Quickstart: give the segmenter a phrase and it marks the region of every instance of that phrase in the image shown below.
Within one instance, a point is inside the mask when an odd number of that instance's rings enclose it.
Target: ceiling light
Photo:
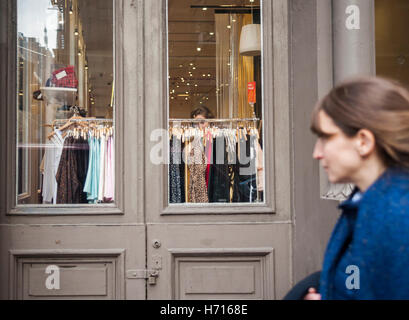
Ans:
[[[231,25],[227,25],[227,28],[230,29],[231,29]]]
[[[194,70],[196,70],[196,67],[191,68]]]
[[[212,36],[214,35],[214,32],[210,32],[209,35]]]
[[[78,29],[75,29],[75,33],[74,31],[75,36],[78,36],[79,34]]]
[[[201,50],[200,46],[199,48],[198,46],[197,51],[200,52]]]
[[[207,11],[208,8],[207,7],[203,7],[202,9],[203,11]]]

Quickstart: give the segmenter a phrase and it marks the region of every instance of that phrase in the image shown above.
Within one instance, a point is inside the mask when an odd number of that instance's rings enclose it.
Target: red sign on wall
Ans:
[[[249,82],[248,85],[248,103],[251,104],[255,104],[256,102],[256,82]]]

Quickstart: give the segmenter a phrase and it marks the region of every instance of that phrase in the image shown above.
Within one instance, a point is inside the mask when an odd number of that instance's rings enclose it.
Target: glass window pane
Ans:
[[[168,66],[170,154],[169,177],[169,203],[263,203],[264,179],[264,163],[262,133],[263,104],[262,97],[262,64],[260,0],[205,0],[198,2],[183,0],[168,0]]]
[[[45,204],[49,205],[110,203],[114,201],[114,125],[113,120],[114,98],[113,27],[113,0],[17,0],[17,109],[17,180],[16,178],[17,204]]]
[[[408,2],[405,0],[395,0],[392,6],[390,1],[384,0],[375,0],[375,19],[376,59],[376,71],[377,75],[398,80],[405,85],[409,85],[409,43],[406,32],[409,27],[409,19]]]

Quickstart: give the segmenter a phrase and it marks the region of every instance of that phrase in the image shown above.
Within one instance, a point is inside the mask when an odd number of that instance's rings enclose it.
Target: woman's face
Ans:
[[[363,162],[357,148],[357,142],[355,137],[347,137],[342,131],[324,111],[320,111],[318,115],[318,122],[323,135],[320,134],[314,148],[313,158],[319,160],[322,166],[328,175],[329,181],[332,183],[354,183],[360,168],[362,167]]]
[[[208,126],[208,122],[200,122],[199,125],[200,128],[203,128]],[[194,119],[206,119],[203,115],[199,114],[197,115],[196,115]]]

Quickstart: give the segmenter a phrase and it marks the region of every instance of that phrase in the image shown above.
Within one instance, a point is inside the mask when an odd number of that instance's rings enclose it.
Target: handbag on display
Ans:
[[[77,88],[78,84],[78,81],[75,74],[74,67],[75,66],[70,66],[56,70],[52,73],[52,83],[57,87],[73,88]]]

